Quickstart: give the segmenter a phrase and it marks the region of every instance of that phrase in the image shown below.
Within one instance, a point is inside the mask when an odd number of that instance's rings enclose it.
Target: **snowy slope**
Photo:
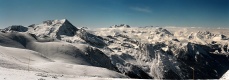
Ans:
[[[111,70],[105,68],[92,66],[86,66],[85,64],[89,62],[82,61],[76,59],[80,58],[83,59],[85,59],[80,56],[76,56],[79,58],[71,58],[64,59],[64,58],[69,55],[58,55],[58,57],[54,56],[56,58],[51,58],[45,54],[30,50],[26,49],[14,48],[10,47],[6,47],[0,46],[0,65],[1,67],[14,69],[30,71],[37,71],[38,74],[40,72],[45,73],[55,73],[61,75],[68,75],[79,76],[98,77],[121,77],[127,77],[121,74]],[[79,63],[71,63],[71,61],[76,61],[81,62],[85,65],[82,65]],[[1,71],[1,76],[7,75]],[[110,69],[113,69],[111,66]],[[88,59],[87,57],[84,58]],[[4,68],[3,72],[5,70]],[[9,75],[8,78],[10,78]],[[27,74],[22,74],[25,75]]]
[[[40,42],[38,41],[33,37],[29,34],[25,33],[17,33],[13,32],[13,33],[9,32],[11,33],[2,33],[1,36],[7,36],[0,38],[1,42],[0,43],[5,44],[2,46],[0,46],[0,51],[1,55],[0,60],[0,65],[1,67],[14,69],[25,70],[36,71],[41,72],[63,74],[63,75],[67,74],[77,76],[99,77],[124,77],[128,78],[126,76],[116,72],[115,66],[112,65],[108,57],[106,57],[103,53],[99,53],[99,52],[89,47],[81,48],[85,51],[89,51],[95,53],[93,54],[87,54],[87,53],[80,50],[76,47],[68,43],[64,42]],[[10,44],[1,41],[5,41],[5,40],[11,41],[12,42],[17,44]],[[102,57],[107,61],[102,61],[98,58],[103,58]],[[12,46],[21,46],[15,48]]]
[[[229,78],[229,71],[228,71],[219,79],[224,80],[228,80]]]
[[[19,80],[118,80],[116,79],[128,80],[128,78],[103,78],[99,76],[81,76],[73,75],[61,74],[51,73],[43,72],[31,71],[19,70],[13,69],[1,68],[0,66],[0,71],[1,71],[0,75],[0,79],[5,80],[16,80],[14,79]],[[80,73],[89,74],[91,73],[86,73],[83,71]],[[102,74],[106,74],[108,73],[104,73]],[[83,65],[82,67],[84,67]],[[87,68],[86,66],[85,68]],[[87,69],[89,70],[91,69]],[[90,72],[92,71],[88,71]]]

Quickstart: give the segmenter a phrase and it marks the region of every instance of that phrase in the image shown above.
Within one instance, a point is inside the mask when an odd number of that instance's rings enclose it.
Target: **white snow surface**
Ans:
[[[125,77],[125,76],[121,74],[114,71],[109,70],[105,68],[88,66],[84,65],[75,64],[67,63],[59,61],[54,61],[50,59],[46,58],[38,53],[39,52],[31,51],[31,50],[15,48],[7,47],[0,46],[0,67],[1,71],[0,74],[0,79],[5,79],[9,80],[15,77],[12,77],[14,76],[19,77],[19,80],[28,79],[30,80],[36,78],[40,76],[35,77],[36,75],[34,74],[40,74],[38,73],[47,74],[52,74],[54,73],[60,75],[71,75],[76,78],[78,78],[74,76],[83,77],[101,77],[105,78],[120,77]],[[27,74],[29,74],[27,79]],[[16,69],[17,70],[12,70],[12,69]],[[9,75],[13,75],[13,76],[9,76]],[[1,67],[5,67],[3,68],[1,68]],[[6,69],[9,68],[11,69]],[[6,72],[9,71],[11,72]],[[60,80],[62,79],[61,77]]]
[[[3,80],[130,80],[127,78],[103,78],[95,76],[94,77],[88,76],[83,76],[71,75],[63,74],[49,73],[45,72],[29,71],[22,70],[12,69],[4,68],[0,67],[0,79]]]
[[[222,80],[228,80],[229,78],[229,71],[228,71],[219,79]]]

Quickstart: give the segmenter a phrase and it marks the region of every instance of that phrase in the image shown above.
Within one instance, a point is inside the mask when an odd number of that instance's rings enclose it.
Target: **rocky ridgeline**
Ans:
[[[28,31],[28,28],[20,25],[13,25],[11,26],[10,26],[2,30],[3,31],[13,31],[24,32]]]
[[[121,25],[115,25],[109,27],[111,28],[130,28],[130,26],[125,24],[119,24]]]

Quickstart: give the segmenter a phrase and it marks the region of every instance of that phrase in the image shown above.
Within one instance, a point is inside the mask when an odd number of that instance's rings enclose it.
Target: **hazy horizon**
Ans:
[[[27,26],[33,24],[37,24],[41,23],[46,20],[63,19],[68,19],[71,23],[77,27],[87,27],[91,28],[108,27],[112,25],[119,24],[127,24],[131,26],[165,26],[188,27],[208,27],[213,28],[224,27],[229,27],[229,0],[143,0],[145,1],[139,0],[54,0],[0,0],[0,28],[7,27],[13,25],[20,25]]]

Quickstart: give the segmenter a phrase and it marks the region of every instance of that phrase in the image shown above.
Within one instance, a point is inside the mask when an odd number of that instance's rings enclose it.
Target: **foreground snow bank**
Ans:
[[[99,80],[97,79],[102,80],[111,80],[115,78],[103,78],[99,77],[83,76],[69,75],[63,74],[47,73],[42,72],[30,71],[20,70],[12,69],[4,68],[0,67],[0,80]]]
[[[228,71],[219,79],[224,80],[229,80],[229,71]]]

